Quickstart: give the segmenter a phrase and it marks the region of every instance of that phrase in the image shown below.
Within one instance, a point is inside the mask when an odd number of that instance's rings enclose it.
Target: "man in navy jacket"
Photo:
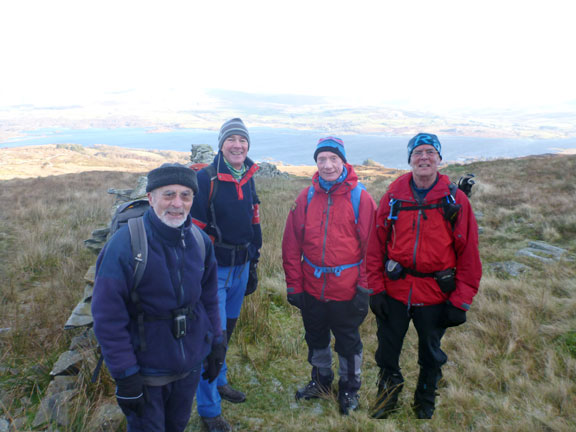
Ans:
[[[147,192],[151,208],[142,216],[148,245],[148,256],[144,273],[138,286],[134,287],[135,263],[128,226],[124,226],[115,233],[99,255],[92,304],[94,330],[109,370],[117,385],[116,399],[127,418],[129,431],[184,431],[189,419],[193,400],[200,378],[202,363],[205,362],[206,377],[214,381],[224,360],[226,341],[221,329],[217,293],[217,267],[212,242],[203,232],[199,240],[192,232],[193,227],[189,214],[198,186],[195,172],[182,165],[165,164],[148,174]]]
[[[262,243],[262,237],[258,211],[259,200],[255,189],[253,174],[260,168],[246,157],[251,143],[248,131],[241,119],[235,118],[223,123],[219,135],[219,151],[211,165],[198,172],[199,193],[190,212],[197,222],[214,241],[215,253],[218,264],[218,292],[221,323],[226,332],[229,341],[239,316],[244,297],[256,288],[257,280],[256,268]],[[234,403],[243,403],[246,398],[245,394],[229,386],[226,376],[227,367],[225,362],[215,383],[210,383],[206,380],[202,380],[198,388],[197,401],[198,411],[204,425],[208,431],[228,431],[232,428],[221,415],[221,399]]]

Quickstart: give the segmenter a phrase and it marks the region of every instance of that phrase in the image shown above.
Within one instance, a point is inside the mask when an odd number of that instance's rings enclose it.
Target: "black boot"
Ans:
[[[399,395],[403,388],[404,380],[400,373],[389,374],[382,370],[381,370],[379,375],[378,390],[376,400],[371,410],[371,417],[378,419],[385,419],[396,409]]]
[[[339,390],[338,397],[338,401],[341,415],[348,415],[352,411],[356,411],[359,407],[359,400],[357,392],[353,391],[343,391]]]
[[[318,367],[313,367],[311,375],[311,379],[307,385],[297,391],[295,395],[296,400],[304,399],[306,400],[331,396],[332,388],[332,383],[334,376],[333,372],[330,370],[328,375],[320,375]]]
[[[431,419],[435,409],[435,401],[438,382],[442,376],[441,369],[426,370],[421,368],[420,371],[417,387],[414,396],[414,400],[413,409],[415,414],[418,419]]]

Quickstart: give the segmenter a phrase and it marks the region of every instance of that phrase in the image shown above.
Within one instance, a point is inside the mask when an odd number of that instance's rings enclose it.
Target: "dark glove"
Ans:
[[[302,310],[304,305],[304,293],[299,293],[295,294],[288,294],[287,297],[288,302],[293,306],[294,306],[299,309]]]
[[[122,379],[116,379],[116,383],[117,387],[116,392],[116,399],[123,413],[127,416],[134,413],[141,418],[147,399],[146,387],[144,385],[143,377],[138,373]]]
[[[257,271],[258,261],[256,260],[252,260],[254,261],[250,261],[249,270],[249,275],[245,293],[245,296],[247,296],[253,293],[254,293],[257,288],[258,282],[258,275]]]
[[[376,316],[382,320],[386,320],[389,314],[387,296],[386,292],[381,292],[370,297],[370,307],[372,311]]]
[[[444,313],[442,320],[441,326],[445,328],[451,327],[458,326],[466,322],[466,311],[461,309],[454,306],[448,301],[445,306]]]
[[[355,295],[352,300],[353,305],[359,312],[363,314],[367,314],[368,310],[370,291],[362,287],[358,286]]]
[[[201,378],[208,380],[209,383],[211,383],[217,378],[220,371],[223,365],[225,359],[227,347],[225,342],[220,342],[212,345],[212,349],[211,351],[204,361],[204,371]]]

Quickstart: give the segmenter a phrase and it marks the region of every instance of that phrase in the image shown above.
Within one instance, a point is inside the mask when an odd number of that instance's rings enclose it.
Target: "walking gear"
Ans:
[[[435,405],[436,391],[438,382],[442,376],[441,369],[433,370],[426,370],[421,367],[414,397],[413,411],[418,419],[431,419],[435,409]]]
[[[295,398],[297,401],[301,399],[307,400],[324,397],[330,397],[332,391],[332,387],[331,383],[327,385],[321,385],[317,380],[311,379],[307,385],[296,391]]]
[[[475,181],[471,179],[475,176],[474,175],[469,173],[459,179],[458,184],[458,188],[464,192],[468,197],[470,197],[472,188],[475,183]]]
[[[350,192],[350,199],[353,207],[355,218],[355,224],[359,223],[358,222],[359,210],[360,201],[362,190],[366,190],[365,186],[361,183],[357,181],[357,185]],[[314,185],[309,187],[307,195],[307,207],[311,200],[314,195],[315,191]]]
[[[304,305],[304,293],[298,293],[294,294],[288,294],[287,297],[288,302],[293,306],[294,306],[299,309],[302,310]]]
[[[257,288],[258,284],[258,274],[257,272],[258,260],[251,260],[249,267],[249,276],[245,293],[245,297],[255,292]]]
[[[220,415],[214,417],[201,417],[201,420],[204,427],[208,432],[228,432],[233,430],[230,424]]]
[[[371,410],[370,417],[377,419],[385,419],[396,410],[399,396],[404,386],[404,379],[400,373],[396,373],[387,375],[381,370],[379,374],[378,389],[376,400]]]
[[[242,403],[246,401],[246,395],[242,392],[233,388],[228,384],[221,386],[217,386],[218,392],[221,398],[229,402],[234,403]]]
[[[461,309],[454,306],[448,301],[445,306],[444,315],[442,321],[441,326],[445,328],[451,327],[458,326],[466,322],[466,311]]]
[[[138,416],[142,416],[143,411],[146,401],[145,388],[143,378],[139,373],[120,379],[116,379],[116,383],[117,387],[116,392],[116,399],[123,413],[127,416],[134,413]]]
[[[147,350],[144,332],[144,321],[174,319],[174,335],[178,338],[185,335],[185,319],[195,317],[193,312],[194,306],[192,305],[185,308],[180,308],[172,311],[172,316],[152,316],[144,314],[138,293],[137,288],[141,281],[147,264],[148,246],[146,231],[144,226],[143,217],[128,220],[132,251],[135,265],[133,278],[134,282],[130,294],[131,300],[135,305],[138,313],[137,318],[141,352]],[[204,263],[206,254],[204,241],[198,227],[191,223],[190,230],[196,242],[201,257],[201,261]],[[183,328],[184,334],[181,334]]]
[[[345,391],[343,392],[339,392],[338,397],[339,408],[342,415],[348,415],[352,411],[356,411],[359,407],[359,398],[357,392],[349,392]]]
[[[220,342],[212,345],[211,351],[208,355],[204,361],[204,371],[201,378],[208,380],[209,383],[211,383],[217,378],[222,367],[224,363],[226,352],[227,347],[225,342]],[[226,340],[225,335],[224,335],[223,339]]]
[[[386,320],[388,317],[388,307],[387,294],[384,292],[382,292],[377,294],[370,297],[370,307],[373,313],[377,316],[382,320]]]

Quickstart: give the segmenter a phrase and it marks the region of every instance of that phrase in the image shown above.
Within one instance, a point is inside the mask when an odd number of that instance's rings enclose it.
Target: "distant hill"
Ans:
[[[78,173],[88,171],[112,171],[145,173],[165,162],[189,163],[190,152],[131,149],[112,146],[98,145],[91,147],[86,147],[76,144],[56,144],[49,145],[8,148],[0,148],[0,180],[19,178],[29,178]],[[402,171],[383,167],[378,164],[354,166],[357,172],[361,177],[381,177],[393,176]],[[310,177],[316,170],[316,166],[292,166],[279,163],[277,169],[298,176]]]
[[[57,145],[48,145],[12,148],[0,148],[0,180],[16,178],[43,177],[54,175],[77,173],[96,170],[101,171],[146,172],[166,162],[174,162],[185,163],[189,161],[190,154],[186,152],[131,149],[101,145],[90,147],[85,147],[75,144],[59,144]]]

